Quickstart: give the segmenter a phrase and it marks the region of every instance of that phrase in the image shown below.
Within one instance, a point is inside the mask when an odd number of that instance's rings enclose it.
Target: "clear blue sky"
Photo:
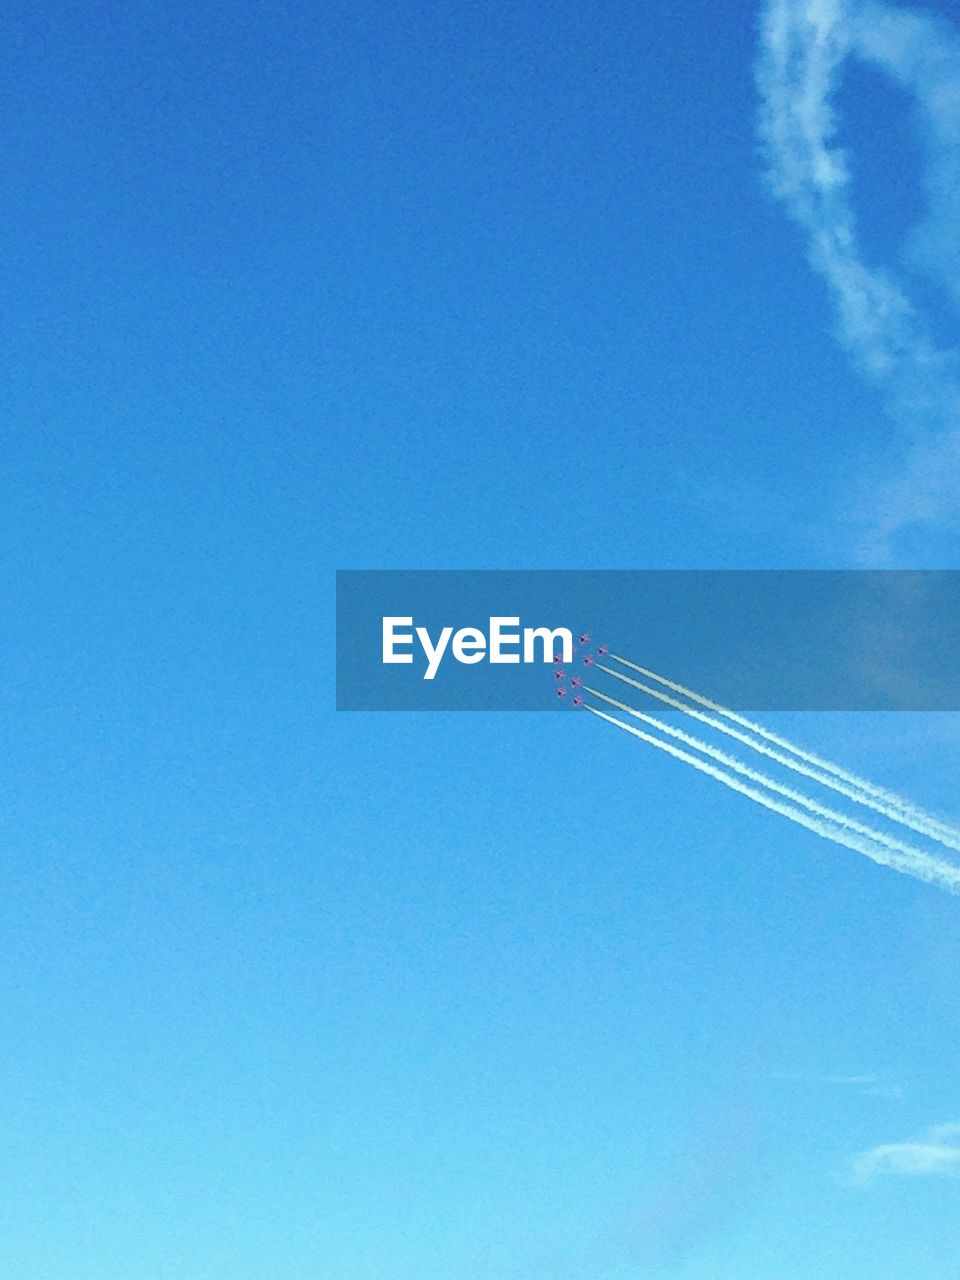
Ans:
[[[891,1176],[854,1186],[844,1172],[856,1153],[958,1121],[960,928],[955,901],[823,843],[591,723],[550,716],[336,715],[333,710],[333,573],[337,567],[814,567],[852,564],[836,495],[894,429],[834,338],[827,290],[805,262],[801,236],[764,190],[755,129],[755,5],[377,4],[163,5],[13,5],[4,19],[2,596],[0,1274],[3,1280],[553,1280],[942,1280],[959,1247],[956,1181]],[[815,745],[940,809],[955,808],[956,731],[951,721],[806,718],[787,726]],[[886,261],[917,212],[921,160],[899,96],[868,77],[849,84],[848,128],[868,134],[858,171],[867,251]]]

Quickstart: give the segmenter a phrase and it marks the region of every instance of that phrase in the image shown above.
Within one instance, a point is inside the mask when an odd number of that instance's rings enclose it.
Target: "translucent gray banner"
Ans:
[[[342,571],[337,574],[337,708],[343,710],[558,710],[571,704],[583,671],[605,660],[599,646],[740,710],[958,710],[960,701],[960,571]],[[564,650],[563,630],[569,631],[575,653]]]

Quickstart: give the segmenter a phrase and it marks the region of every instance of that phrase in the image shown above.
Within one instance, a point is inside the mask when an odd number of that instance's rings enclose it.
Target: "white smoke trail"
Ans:
[[[868,267],[859,243],[846,153],[836,144],[837,122],[833,102],[844,64],[851,55],[871,63],[914,94],[924,124],[931,214],[912,240],[920,267],[960,296],[957,250],[960,234],[956,197],[960,166],[960,40],[948,24],[934,17],[864,0],[769,0],[763,17],[757,79],[763,102],[760,124],[773,188],[806,235],[809,260],[831,289],[839,317],[839,335],[867,376],[884,391],[891,413],[910,433],[907,456],[899,465],[900,478],[871,497],[872,544],[863,549],[867,560],[889,562],[891,539],[912,524],[955,518],[960,487],[960,374],[957,351],[940,349],[894,272]]]
[[[584,702],[583,709],[630,734],[665,752],[768,809],[802,826],[821,837],[851,849],[882,865],[931,884],[936,884],[954,893],[960,892],[960,870],[923,854],[907,857],[889,850],[871,840],[857,835],[841,827],[774,798],[710,763],[695,756],[684,750],[624,722]]]
[[[952,849],[960,851],[960,834],[913,808],[909,813],[861,789],[847,784],[844,780],[828,770],[811,765],[768,744],[760,738],[736,728],[725,720],[698,710],[659,690],[635,680],[598,662],[597,669],[682,712],[803,776],[819,783],[855,802],[873,810],[889,820],[912,830],[915,834],[924,835]]]
[[[960,850],[960,831],[902,797],[863,778],[797,745],[727,707],[629,660],[611,653],[610,658],[729,720],[755,735],[789,753],[815,769],[834,776],[866,797],[870,797],[885,807],[877,811],[889,817],[889,811],[895,811],[903,816],[896,820],[956,850]],[[843,791],[851,799],[859,798]]]
[[[801,807],[831,822],[847,828],[907,857],[929,857],[922,850],[891,837],[840,812],[823,805],[800,792],[747,765],[737,758],[665,722],[644,713],[592,687],[585,686],[585,691],[661,732],[682,742],[751,781],[789,799]]]

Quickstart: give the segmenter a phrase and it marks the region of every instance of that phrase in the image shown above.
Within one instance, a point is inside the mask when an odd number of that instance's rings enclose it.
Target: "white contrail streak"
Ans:
[[[775,799],[724,770],[644,731],[634,727],[584,702],[583,709],[660,750],[665,752],[768,809],[804,827],[820,837],[849,848],[869,858],[876,863],[955,893],[960,891],[960,870],[923,854],[908,857],[891,851],[869,839],[855,834],[842,827]]]
[[[938,839],[946,837],[943,842],[956,849],[960,849],[960,833],[955,828],[931,815],[905,799],[795,744],[725,706],[620,656],[611,653],[608,657],[735,723],[747,730],[795,756],[815,768],[831,774],[867,795],[904,814],[909,820],[908,825],[923,824],[923,833]]]
[[[611,658],[660,682],[697,702],[715,709],[722,718],[703,712],[605,665],[597,662],[597,669],[690,716],[794,771],[833,790],[851,800],[872,809],[888,819],[960,852],[960,832],[899,797],[840,769],[829,762],[795,747],[787,741],[729,710],[612,653]],[[749,727],[750,733],[734,727],[734,723]]]
[[[665,722],[644,713],[592,687],[584,686],[585,691],[661,732],[682,742],[751,781],[792,801],[801,807],[831,822],[844,827],[905,856],[925,859],[929,856],[921,850],[863,824],[843,813],[825,806],[796,790],[745,764],[737,758]]]

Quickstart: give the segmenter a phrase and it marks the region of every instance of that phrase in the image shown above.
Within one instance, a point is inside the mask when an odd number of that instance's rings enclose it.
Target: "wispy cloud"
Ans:
[[[793,1083],[852,1089],[870,1096],[887,1099],[903,1099],[907,1089],[900,1083],[877,1073],[851,1074],[784,1072],[770,1074],[769,1079]]]
[[[838,122],[834,100],[845,61],[855,56],[883,70],[916,97],[923,125],[927,159],[928,217],[912,239],[911,262],[960,299],[960,212],[955,195],[960,186],[960,38],[944,21],[918,12],[851,0],[769,0],[763,18],[757,78],[763,101],[760,125],[773,188],[806,235],[808,257],[833,293],[840,338],[864,374],[883,390],[891,415],[903,430],[895,478],[880,489],[872,477],[873,499],[853,513],[863,526],[862,557],[873,562],[890,562],[896,534],[919,523],[953,524],[960,510],[960,355],[938,345],[897,271],[868,266],[859,242],[847,155],[837,141]]]
[[[939,1176],[960,1177],[960,1124],[948,1124],[932,1128],[918,1140],[878,1146],[858,1154],[851,1163],[852,1174],[859,1182],[869,1182],[882,1175],[913,1176]]]
[[[880,1078],[875,1075],[834,1075],[829,1074],[818,1077],[822,1083],[839,1086],[873,1088],[880,1084]]]

